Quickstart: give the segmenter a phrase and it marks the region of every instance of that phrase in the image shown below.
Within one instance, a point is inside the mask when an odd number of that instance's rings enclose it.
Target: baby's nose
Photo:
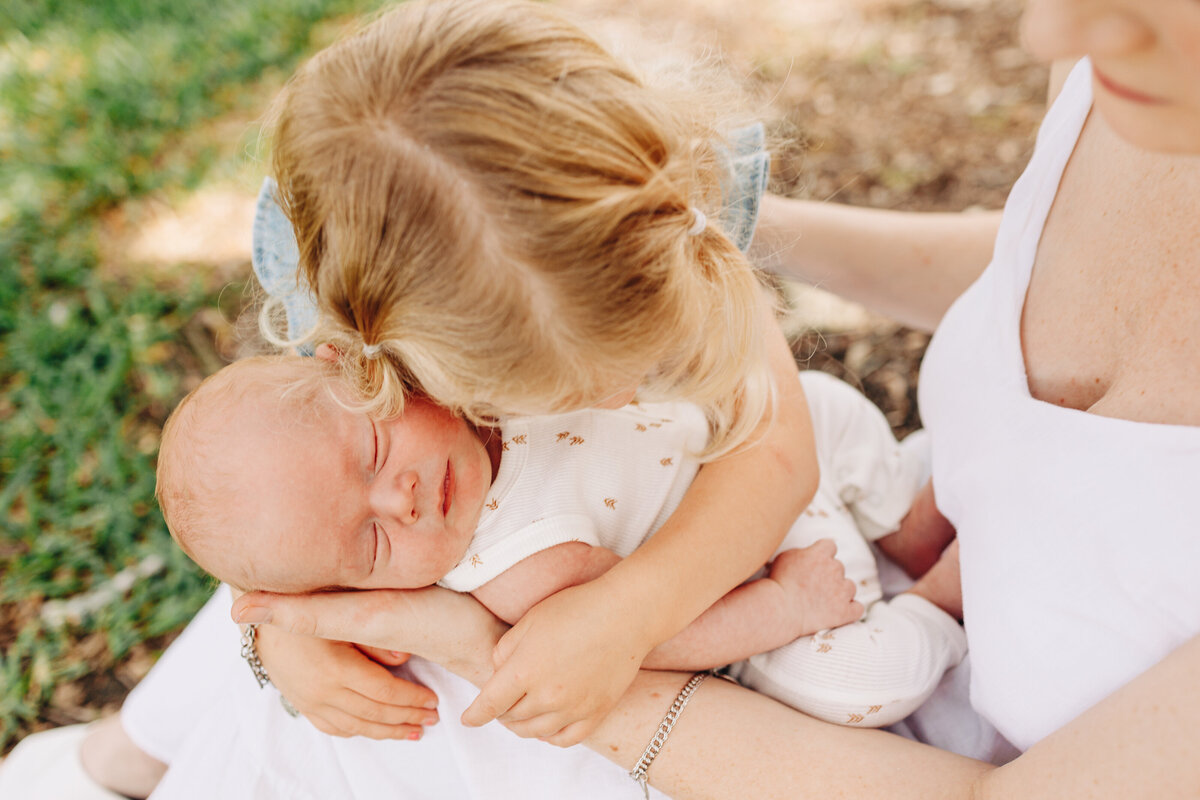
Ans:
[[[384,514],[403,524],[413,524],[419,519],[416,498],[418,475],[415,471],[403,471],[385,486],[378,501],[380,505],[379,511]]]

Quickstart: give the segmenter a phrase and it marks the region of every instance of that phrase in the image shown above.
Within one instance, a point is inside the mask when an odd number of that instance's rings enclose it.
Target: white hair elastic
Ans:
[[[376,359],[382,350],[382,345],[378,343],[373,344],[364,344],[362,351],[364,356],[369,359]]]
[[[691,207],[691,211],[693,216],[693,223],[687,232],[689,236],[697,236],[704,232],[707,226],[707,217],[702,211],[695,207]]]

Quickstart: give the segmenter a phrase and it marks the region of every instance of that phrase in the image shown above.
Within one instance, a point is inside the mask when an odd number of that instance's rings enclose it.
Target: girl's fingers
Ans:
[[[343,732],[341,728],[335,726],[331,723],[320,713],[304,713],[304,717],[319,731],[331,736],[344,737],[350,735]]]
[[[434,710],[417,707],[383,704],[364,696],[351,689],[345,689],[337,695],[335,707],[353,717],[369,722],[374,722],[390,725],[408,724],[422,726],[432,725],[438,722],[440,715]]]
[[[428,688],[391,674],[386,668],[369,661],[358,661],[344,673],[343,679],[347,688],[372,701],[386,705],[428,709],[437,708],[438,699],[435,693]]]
[[[498,674],[485,684],[480,694],[463,713],[461,719],[462,723],[469,727],[481,726],[506,713],[524,698],[524,688],[516,682],[507,679],[502,674]]]
[[[373,661],[385,667],[396,667],[405,663],[409,660],[410,654],[398,651],[390,650],[364,645],[354,645],[357,649]]]
[[[362,736],[377,740],[418,740],[423,734],[423,727],[406,723],[390,724],[372,721],[353,716],[335,707],[327,706],[321,710],[319,717],[333,730],[328,730],[317,725],[318,729],[340,737]]]
[[[508,730],[523,738],[529,738],[548,739],[564,729],[562,715],[556,712],[552,712],[517,721],[509,721],[501,716],[500,720]]]
[[[523,723],[537,719],[541,719],[560,712],[554,709],[548,708],[541,704],[536,704],[532,698],[527,694],[519,700],[510,708],[497,716],[497,720],[507,727],[515,723]],[[565,719],[559,726],[565,725]]]
[[[543,741],[558,747],[570,747],[580,743],[589,736],[596,726],[591,721],[583,720],[567,726],[549,737],[543,737]]]

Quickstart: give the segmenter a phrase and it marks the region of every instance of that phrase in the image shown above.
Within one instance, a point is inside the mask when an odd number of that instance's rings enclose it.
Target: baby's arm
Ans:
[[[787,550],[774,560],[766,577],[745,583],[725,595],[680,633],[653,650],[645,661],[646,668],[686,670],[705,669],[720,666],[778,647],[797,638],[859,619],[864,609],[854,600],[855,586],[846,578],[831,541],[823,540],[806,549]],[[596,578],[621,560],[614,552],[577,541],[550,547],[528,557],[471,593],[494,614],[512,625],[541,600],[558,591]]]
[[[539,602],[563,589],[591,581],[606,572],[621,558],[610,550],[580,542],[567,542],[544,549],[525,558],[470,593],[499,618],[511,625],[515,623]]]

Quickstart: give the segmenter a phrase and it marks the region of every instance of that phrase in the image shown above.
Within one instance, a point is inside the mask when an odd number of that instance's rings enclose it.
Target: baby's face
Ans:
[[[241,455],[235,466],[240,486],[232,499],[244,533],[231,543],[226,553],[214,552],[204,559],[210,571],[241,586],[280,592],[303,592],[326,588],[413,588],[433,584],[460,561],[473,535],[493,476],[493,462],[476,429],[439,407],[424,401],[410,401],[401,417],[380,422],[348,411],[321,392],[306,419],[263,424],[263,414],[244,414],[230,428],[230,450]]]

